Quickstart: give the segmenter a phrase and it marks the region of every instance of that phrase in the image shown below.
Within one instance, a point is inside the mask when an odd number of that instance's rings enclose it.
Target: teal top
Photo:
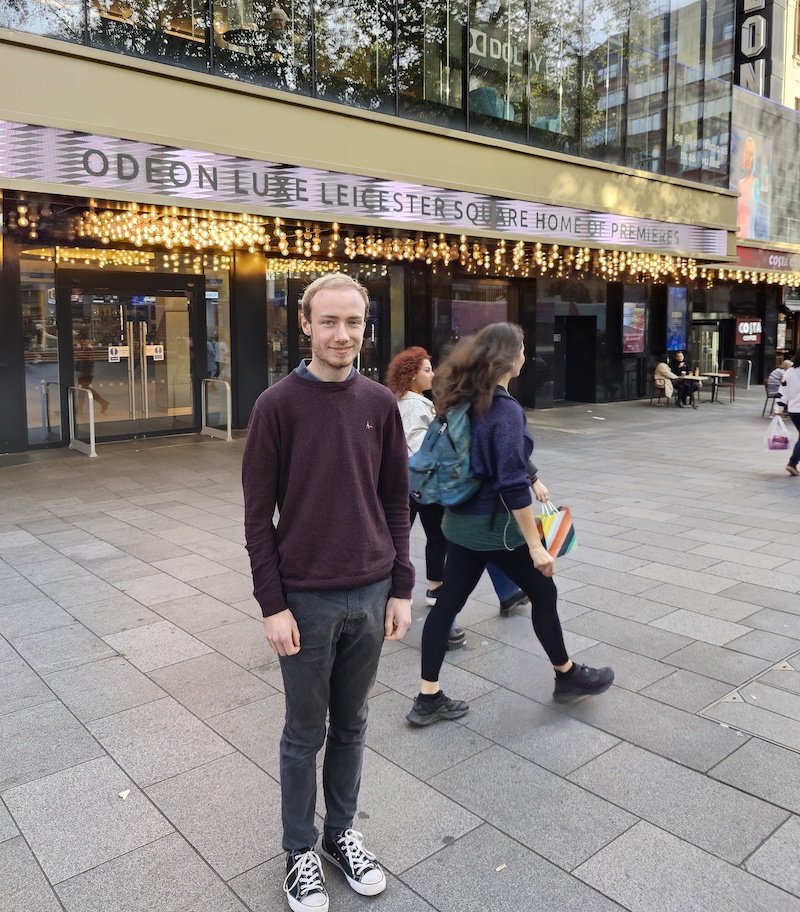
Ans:
[[[445,510],[441,529],[447,540],[466,548],[477,551],[514,550],[525,544],[525,539],[513,514],[509,513],[501,506],[494,517],[490,514],[479,514],[473,515],[456,513],[449,509]]]

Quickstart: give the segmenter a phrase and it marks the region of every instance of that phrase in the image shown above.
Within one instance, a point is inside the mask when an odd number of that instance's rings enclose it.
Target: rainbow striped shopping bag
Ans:
[[[559,557],[569,553],[574,549],[577,543],[570,509],[564,506],[557,507],[549,500],[544,506],[545,513],[536,516],[536,521],[542,543],[553,557]]]

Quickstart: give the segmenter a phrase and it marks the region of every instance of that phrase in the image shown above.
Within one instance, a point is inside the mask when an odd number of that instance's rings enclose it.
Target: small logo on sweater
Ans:
[[[366,429],[369,430],[373,429],[373,427],[368,420],[366,423]]]

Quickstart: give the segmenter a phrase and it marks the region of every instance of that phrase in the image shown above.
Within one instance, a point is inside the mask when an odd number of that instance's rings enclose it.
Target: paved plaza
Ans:
[[[468,646],[449,655],[441,680],[448,695],[471,701],[462,721],[414,730],[404,719],[417,688],[424,609],[417,608],[405,642],[386,644],[374,691],[360,805],[356,826],[389,872],[387,892],[372,900],[352,893],[338,873],[326,867],[331,912],[503,912],[509,910],[800,912],[800,480],[785,473],[786,453],[765,450],[761,388],[692,411],[637,402],[573,406],[529,414],[540,472],[555,502],[572,507],[580,547],[556,563],[560,611],[570,652],[579,662],[614,665],[617,680],[608,694],[565,708],[551,702],[552,672],[523,612],[503,620],[486,575],[461,615]],[[239,469],[243,443],[191,437],[102,445],[97,460],[66,451],[0,457],[0,912],[277,912],[284,909],[277,753],[284,708],[278,664],[264,641],[243,541]],[[415,605],[422,606],[425,585],[421,530],[415,526],[413,545],[418,577]]]

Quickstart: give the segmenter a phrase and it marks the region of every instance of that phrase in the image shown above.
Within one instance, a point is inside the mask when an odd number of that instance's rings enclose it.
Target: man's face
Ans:
[[[346,378],[361,349],[366,325],[365,316],[365,302],[356,290],[346,289],[323,289],[312,298],[310,322],[302,317],[302,330],[311,339],[312,359],[310,369],[320,380],[339,381]]]

